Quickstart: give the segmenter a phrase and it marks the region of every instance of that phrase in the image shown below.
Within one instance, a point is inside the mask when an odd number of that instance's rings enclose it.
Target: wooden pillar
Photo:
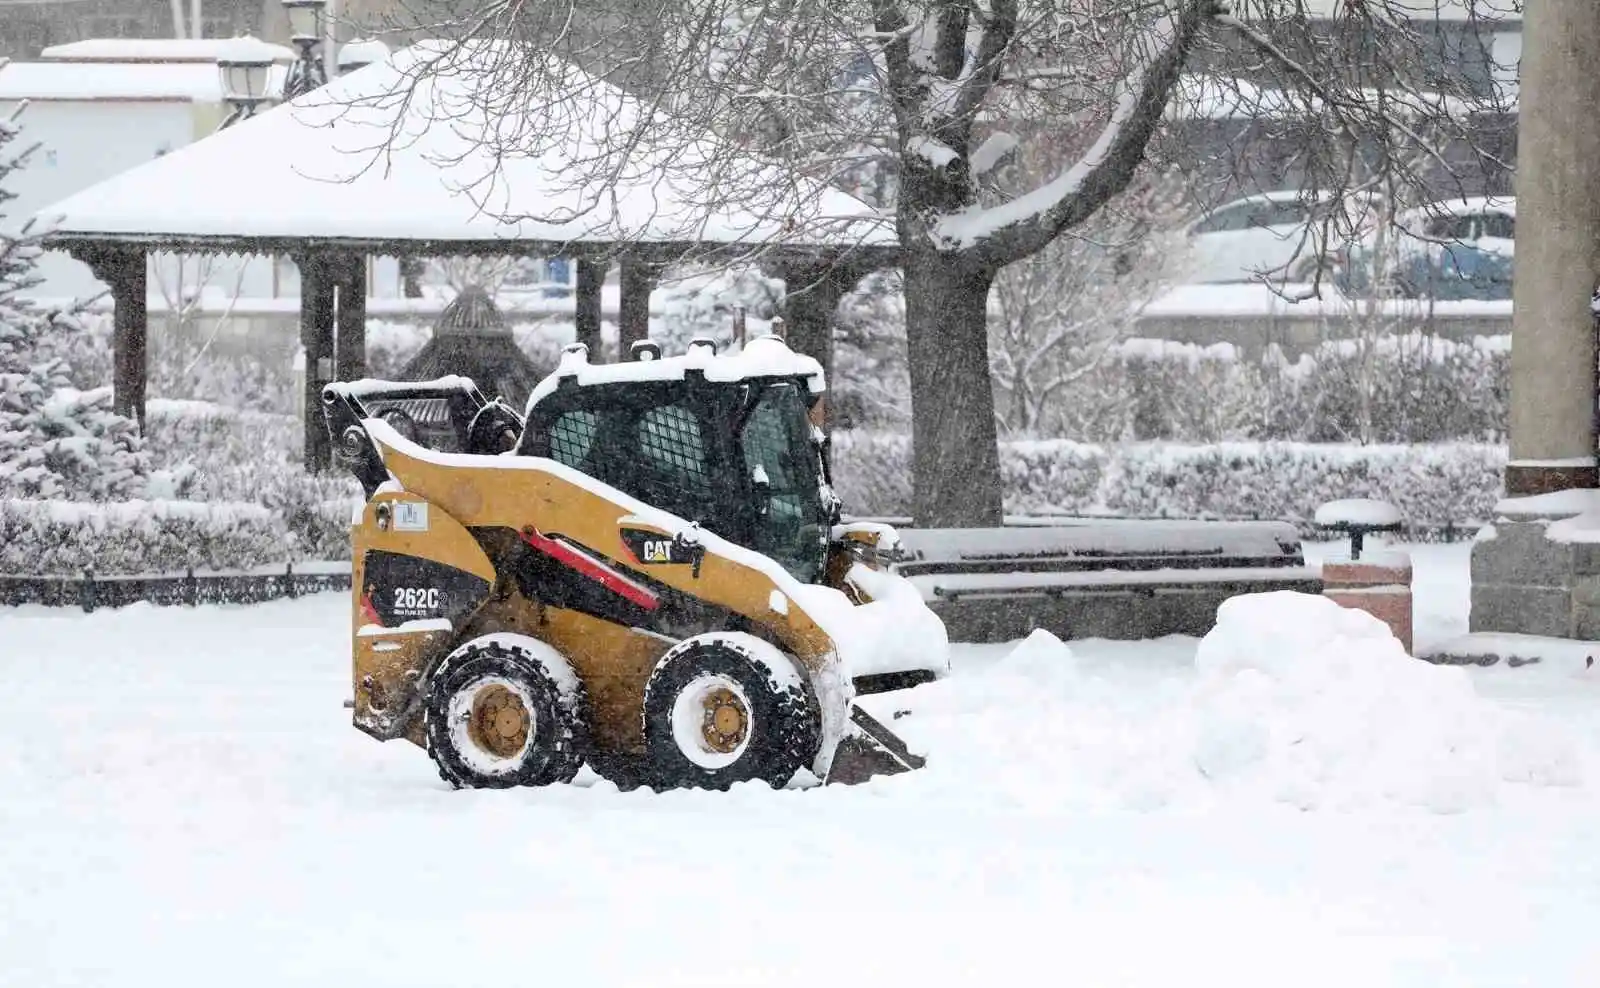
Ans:
[[[357,253],[330,258],[330,266],[336,288],[335,380],[350,381],[365,377],[367,372],[365,327],[367,286],[366,279],[366,257]]]
[[[579,258],[576,263],[575,307],[576,340],[588,347],[590,361],[598,363],[604,361],[602,329],[602,288],[608,265],[598,261]]]
[[[834,387],[833,332],[839,302],[864,276],[864,271],[858,267],[821,259],[784,261],[767,266],[785,281],[784,319],[786,340],[790,348],[815,359],[822,365],[829,388]],[[824,430],[828,428],[829,418],[826,398],[824,398]]]
[[[311,472],[325,471],[331,462],[331,444],[321,408],[321,390],[334,376],[335,299],[334,294],[336,264],[325,254],[307,253],[296,257],[300,272],[301,295],[300,322],[301,344],[305,353],[305,374],[303,398],[304,424],[303,452],[306,469]]]
[[[147,313],[147,252],[139,247],[104,245],[73,252],[76,257],[90,267],[96,277],[109,286],[114,305],[113,324],[113,406],[117,414],[136,419],[141,435],[145,432],[146,411],[148,318]]]
[[[627,360],[631,344],[649,338],[649,301],[663,267],[659,263],[628,255],[623,257],[620,267],[619,342],[619,360]]]

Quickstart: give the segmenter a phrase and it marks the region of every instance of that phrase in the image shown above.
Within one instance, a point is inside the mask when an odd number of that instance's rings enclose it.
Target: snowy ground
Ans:
[[[415,747],[372,742],[348,726],[344,598],[334,594],[245,608],[0,611],[0,793],[0,985],[456,986],[471,983],[668,986],[1029,984],[1561,986],[1593,984],[1599,958],[1600,680],[1573,668],[1446,669],[1415,663],[1418,676],[1352,665],[1341,680],[1298,677],[1281,664],[1310,648],[1302,621],[1260,631],[1257,670],[1223,676],[1216,669],[1250,659],[1251,637],[1209,641],[1198,673],[1195,641],[1097,642],[961,649],[951,681],[868,702],[897,725],[932,761],[924,772],[848,789],[622,795],[603,783],[507,792],[450,792]],[[1465,546],[1422,549],[1418,557],[1420,644],[1465,630]],[[1355,632],[1318,658],[1334,668],[1364,648]]]

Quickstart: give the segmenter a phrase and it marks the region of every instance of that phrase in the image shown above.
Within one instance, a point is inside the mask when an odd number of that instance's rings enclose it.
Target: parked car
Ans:
[[[1395,246],[1382,295],[1447,300],[1478,299],[1511,299],[1515,233],[1515,198],[1470,197],[1432,203],[1400,212],[1389,232]],[[1335,278],[1341,290],[1352,295],[1369,293],[1375,267],[1370,259],[1376,247],[1376,237],[1369,235],[1362,244],[1348,253]]]
[[[1190,283],[1247,282],[1263,276],[1276,281],[1308,281],[1321,258],[1329,271],[1339,265],[1346,244],[1362,237],[1372,213],[1370,199],[1361,196],[1346,200],[1345,214],[1330,225],[1324,222],[1337,199],[1333,194],[1320,191],[1281,190],[1249,196],[1217,206],[1184,228],[1190,248]]]

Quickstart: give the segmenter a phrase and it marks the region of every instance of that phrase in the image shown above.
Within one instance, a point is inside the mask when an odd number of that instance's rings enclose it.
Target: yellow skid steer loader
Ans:
[[[338,381],[323,389],[324,413],[338,459],[359,478],[367,499],[353,525],[353,725],[380,740],[405,738],[427,749],[445,780],[457,787],[504,787],[569,782],[585,763],[620,786],[725,788],[743,780],[786,786],[805,770],[821,781],[852,783],[921,767],[923,760],[854,703],[856,694],[910,687],[948,672],[945,628],[910,583],[888,569],[899,540],[887,526],[840,524],[817,419],[824,390],[821,367],[774,337],[761,337],[731,355],[698,340],[680,357],[664,358],[653,343],[636,344],[628,362],[593,365],[581,344],[568,347],[557,370],[535,388],[522,415],[459,376],[426,382]]]

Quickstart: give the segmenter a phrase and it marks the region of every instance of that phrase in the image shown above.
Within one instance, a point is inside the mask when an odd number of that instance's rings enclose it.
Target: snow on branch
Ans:
[[[992,134],[971,154],[969,163],[972,175],[980,178],[992,171],[1008,156],[1014,153],[1019,143],[1017,138],[1009,132],[1000,131]]]
[[[1129,184],[1179,77],[1180,69],[1202,26],[1222,10],[1216,0],[1187,0],[1183,10],[1157,19],[1139,39],[1136,52],[1141,62],[1122,82],[1111,115],[1096,141],[1077,163],[1048,183],[1007,202],[987,207],[974,205],[939,218],[929,233],[940,250],[979,250],[995,268],[1036,253],[1063,231],[1081,222]]]

